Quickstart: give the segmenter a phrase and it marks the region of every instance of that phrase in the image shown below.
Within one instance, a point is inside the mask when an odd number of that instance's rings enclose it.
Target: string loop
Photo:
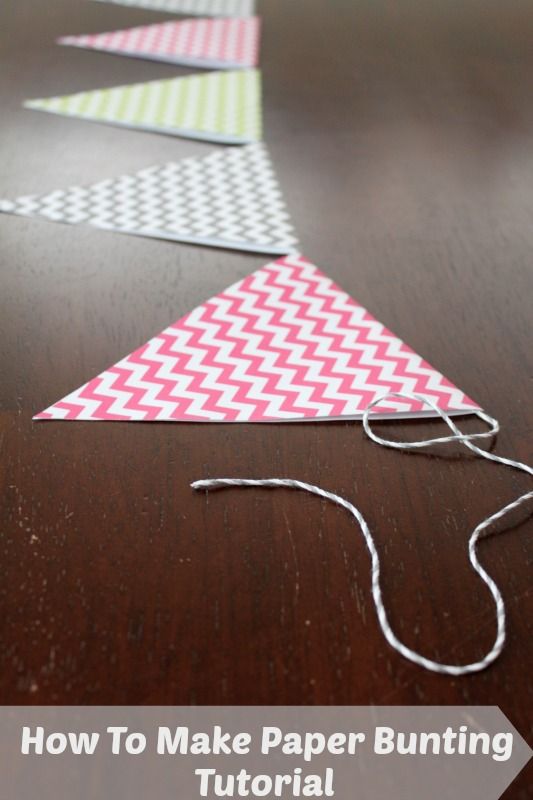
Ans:
[[[497,627],[496,636],[492,647],[482,659],[466,665],[446,664],[429,659],[408,647],[400,641],[392,629],[384,606],[380,582],[380,561],[373,537],[361,512],[350,501],[317,486],[292,479],[270,478],[266,479],[218,478],[195,481],[191,485],[194,490],[209,490],[232,487],[288,488],[302,490],[318,496],[346,509],[356,520],[361,530],[371,557],[371,584],[373,598],[380,627],[388,643],[406,659],[432,672],[454,676],[462,676],[484,670],[498,658],[504,647],[506,636],[506,615],[504,602],[499,587],[479,562],[477,555],[477,543],[492,524],[533,497],[533,491],[524,494],[483,520],[472,532],[468,545],[469,560],[474,570],[490,590],[495,606]],[[495,455],[478,447],[473,440],[489,439],[495,436],[499,430],[498,422],[481,410],[474,411],[475,415],[489,426],[488,431],[469,434],[462,433],[450,416],[431,400],[419,394],[398,392],[388,392],[375,399],[365,410],[363,417],[363,428],[368,437],[380,445],[400,450],[411,450],[449,442],[459,442],[481,457],[533,475],[533,467],[514,460]],[[379,436],[372,430],[369,420],[373,408],[391,397],[419,401],[432,408],[448,426],[453,434],[449,436],[412,442],[403,442],[385,439]]]

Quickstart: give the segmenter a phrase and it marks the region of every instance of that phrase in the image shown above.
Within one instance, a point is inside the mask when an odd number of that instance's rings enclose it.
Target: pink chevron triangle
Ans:
[[[102,33],[60,37],[57,43],[124,55],[203,67],[236,68],[257,66],[260,22],[259,17],[210,18],[171,21]]]
[[[294,254],[270,263],[201,305],[122,360],[35,417],[39,419],[161,421],[270,421],[343,418],[360,418],[370,402],[389,391],[423,394],[447,412],[473,412],[479,407],[386,328],[305,258]],[[379,414],[407,416],[427,413],[422,403],[395,398],[376,408]]]

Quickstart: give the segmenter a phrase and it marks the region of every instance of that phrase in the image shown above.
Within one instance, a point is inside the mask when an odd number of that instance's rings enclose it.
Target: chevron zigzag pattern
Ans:
[[[86,224],[99,228],[130,234],[236,249],[277,254],[295,252],[297,243],[266,148],[262,143],[235,148],[219,150],[206,156],[189,158],[149,168],[136,173],[102,181],[89,187],[72,187],[42,196],[34,195],[22,196],[13,201],[0,199],[0,212],[26,216],[38,216],[52,221],[73,224]]]
[[[479,407],[386,328],[305,258],[294,254],[263,267],[189,313],[121,361],[35,417],[35,419],[259,422],[343,418],[360,418],[370,402],[387,391],[417,392],[431,399],[447,411],[467,413]],[[422,403],[397,398],[377,408],[381,416],[409,416],[424,413]]]
[[[97,0],[102,2],[134,7],[145,8],[149,10],[180,14],[208,16],[232,16],[243,17],[253,15],[255,11],[255,0]]]
[[[57,114],[158,132],[226,143],[250,143],[261,139],[261,79],[259,70],[247,70],[224,71],[94,90],[68,95],[25,101],[25,107]]]
[[[59,44],[172,63],[208,68],[233,69],[257,66],[259,44],[260,18],[255,17],[209,18],[188,19],[181,21],[171,21],[108,32],[59,37]]]

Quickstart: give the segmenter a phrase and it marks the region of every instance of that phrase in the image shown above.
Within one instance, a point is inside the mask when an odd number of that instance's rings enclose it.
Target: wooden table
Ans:
[[[492,642],[496,625],[490,595],[467,565],[468,534],[480,520],[531,487],[525,476],[475,459],[455,446],[436,456],[398,454],[367,441],[358,422],[283,425],[32,423],[30,416],[71,391],[211,295],[267,262],[267,258],[1,216],[1,557],[0,672],[1,702],[11,704],[498,704],[526,737],[531,713],[531,523],[524,508],[505,532],[482,543],[482,561],[502,587],[508,608],[509,642],[497,665],[474,677],[452,679],[428,673],[395,655],[380,634],[369,590],[369,559],[359,531],[343,511],[298,493],[236,490],[207,496],[192,493],[189,482],[208,475],[289,476],[320,484],[353,500],[368,519],[383,557],[385,597],[395,629],[405,642],[432,658],[466,663],[480,657]],[[374,314],[502,422],[496,452],[531,459],[531,265],[533,249],[533,6],[529,2],[489,0],[391,3],[384,0],[262,0],[265,135],[305,253]],[[160,14],[91,2],[18,0],[3,9],[3,194],[8,197],[94,181],[182,156],[208,153],[210,146],[22,110],[23,99],[188,73],[172,66],[54,46],[57,35],[111,29],[167,19]],[[389,436],[418,438],[442,432],[438,422],[388,425]],[[504,797],[526,798],[526,771]]]

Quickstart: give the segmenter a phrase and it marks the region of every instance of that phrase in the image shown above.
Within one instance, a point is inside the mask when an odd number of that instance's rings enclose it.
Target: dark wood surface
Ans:
[[[369,521],[384,559],[383,584],[393,624],[406,643],[433,658],[464,663],[479,658],[492,642],[495,626],[491,597],[467,564],[466,541],[475,523],[530,487],[526,477],[450,449],[441,456],[399,454],[367,441],[359,423],[269,425],[32,423],[31,415],[83,383],[203,300],[262,265],[267,258],[1,216],[1,458],[0,701],[7,704],[498,704],[527,737],[531,718],[531,524],[524,509],[512,522],[514,527],[482,544],[482,561],[502,587],[508,608],[509,637],[505,652],[495,666],[474,677],[454,679],[431,674],[399,658],[382,640],[369,594],[369,559],[359,531],[343,511],[298,493],[236,490],[205,496],[192,493],[189,482],[208,475],[289,476],[320,484],[355,501]],[[262,0],[265,134],[305,253],[373,313],[502,422],[496,451],[521,459],[531,458],[531,265],[533,249],[533,6],[528,2],[391,2],[371,0]],[[57,35],[111,29],[165,19],[160,14],[91,2],[18,0],[2,7],[2,194],[7,197],[89,182],[185,155],[209,153],[213,146],[108,127],[22,110],[23,99],[183,74],[186,69],[54,46]],[[391,436],[418,438],[441,430],[437,423],[401,423],[387,427]],[[528,774],[524,772],[505,798],[526,798]]]

